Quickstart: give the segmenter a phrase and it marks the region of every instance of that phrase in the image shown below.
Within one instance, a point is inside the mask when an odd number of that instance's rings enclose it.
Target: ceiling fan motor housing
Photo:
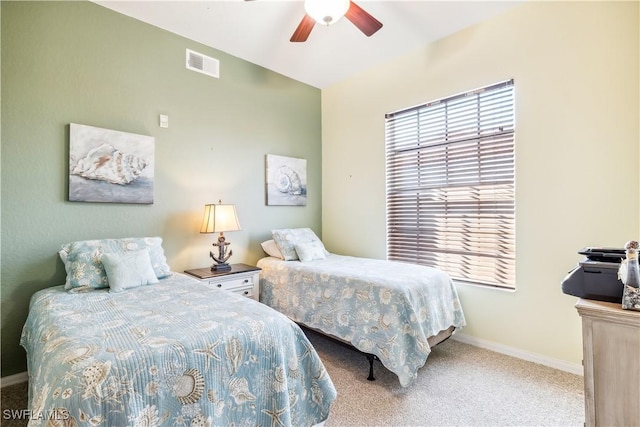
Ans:
[[[347,13],[350,5],[350,0],[305,0],[304,4],[305,8],[305,12],[317,22],[327,26],[336,22]]]
[[[365,35],[369,37],[382,28],[383,24],[351,0],[305,0],[305,14],[293,34],[290,40],[292,42],[303,42],[307,40],[316,22],[327,26],[337,21],[344,16],[360,30]]]

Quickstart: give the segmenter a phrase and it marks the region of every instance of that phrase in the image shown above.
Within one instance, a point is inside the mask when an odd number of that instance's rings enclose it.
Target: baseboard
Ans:
[[[28,381],[28,374],[26,371],[20,373],[0,378],[0,388],[17,384],[23,383]]]
[[[578,375],[583,376],[583,369],[582,365],[573,364],[568,362],[527,351],[508,346],[491,341],[482,339],[459,333],[456,333],[451,337],[455,340],[489,350],[528,361],[546,366],[563,371]]]

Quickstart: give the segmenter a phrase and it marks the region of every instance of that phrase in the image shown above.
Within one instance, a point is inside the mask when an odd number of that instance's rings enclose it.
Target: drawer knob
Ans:
[[[244,294],[247,295],[249,294],[249,291],[244,291]]]
[[[222,284],[220,283],[219,282],[216,286],[220,288],[221,286],[222,288]]]
[[[250,280],[246,279],[245,278],[244,283],[248,283],[249,281]]]

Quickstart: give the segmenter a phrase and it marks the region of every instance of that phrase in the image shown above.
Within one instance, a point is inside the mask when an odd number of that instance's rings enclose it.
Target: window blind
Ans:
[[[515,288],[515,242],[514,135],[515,131],[514,108],[514,81],[510,80],[477,90],[392,113],[386,114],[387,257],[391,260],[410,262],[439,268],[447,272],[454,280],[507,288]]]

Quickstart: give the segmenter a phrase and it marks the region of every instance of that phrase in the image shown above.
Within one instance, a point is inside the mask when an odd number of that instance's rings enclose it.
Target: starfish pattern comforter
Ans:
[[[285,316],[254,300],[208,286],[184,275],[175,273],[159,283],[112,294],[105,289],[81,293],[69,293],[60,286],[41,290],[32,297],[28,318],[23,329],[21,344],[27,351],[29,378],[30,426],[51,425],[88,426],[310,426],[326,420],[336,391],[319,357],[299,327]]]
[[[359,350],[377,356],[385,367],[397,375],[402,386],[408,386],[416,378],[418,369],[424,365],[431,350],[427,339],[452,326],[458,329],[465,325],[465,319],[455,286],[449,276],[439,269],[412,264],[330,254],[324,259],[306,262],[296,261],[286,261],[273,257],[262,258],[257,264],[261,269],[261,302],[288,316],[294,321],[338,338],[349,343]]]

